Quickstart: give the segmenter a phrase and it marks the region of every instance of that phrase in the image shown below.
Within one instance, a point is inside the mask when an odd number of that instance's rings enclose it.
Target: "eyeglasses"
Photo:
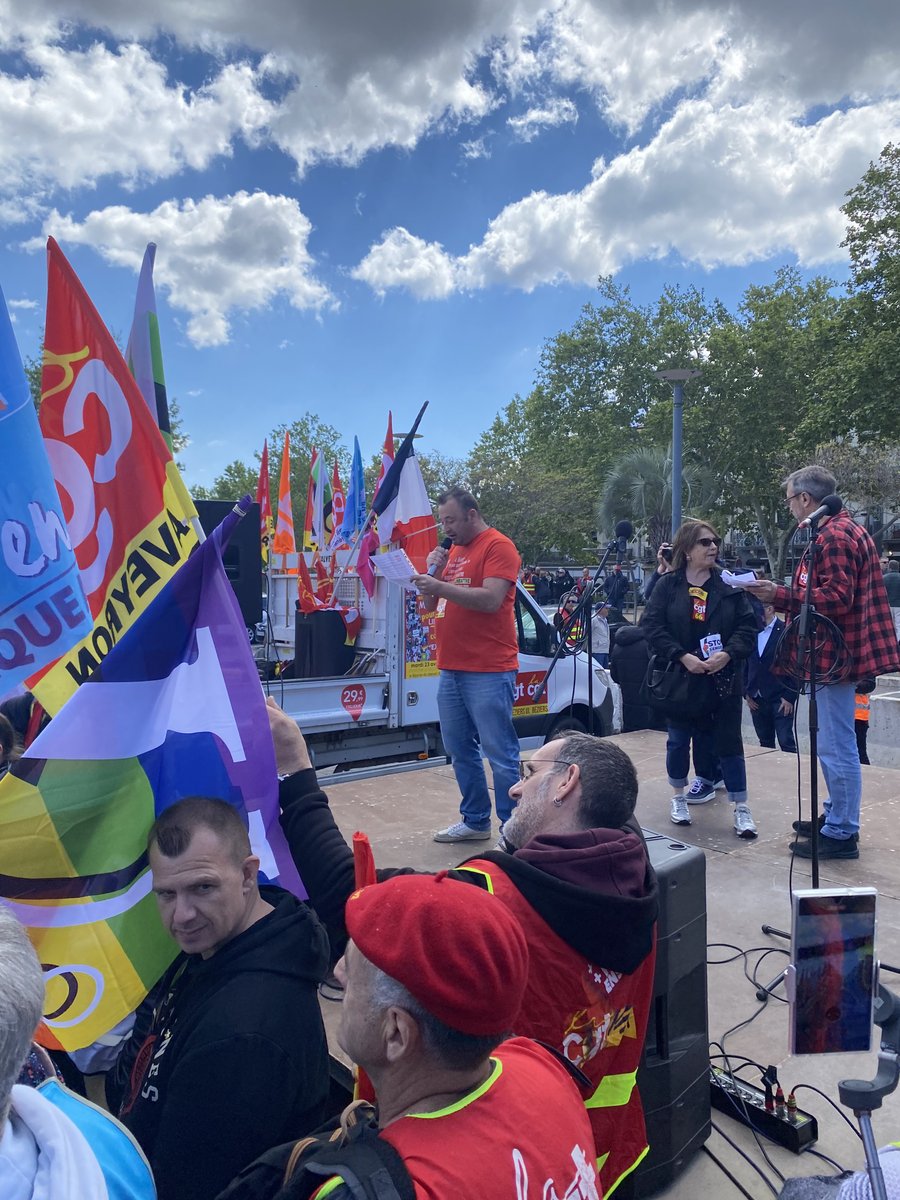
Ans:
[[[714,545],[718,548],[721,544],[721,538],[717,537],[701,537],[697,539],[697,544],[701,545],[707,548]]]
[[[550,760],[545,759],[536,761],[536,763],[519,761],[519,778],[521,782],[526,781],[534,775],[537,767],[546,764],[559,764],[569,766],[574,765],[566,760]]]
[[[801,491],[796,493],[786,494],[786,501],[788,502],[807,493]]]

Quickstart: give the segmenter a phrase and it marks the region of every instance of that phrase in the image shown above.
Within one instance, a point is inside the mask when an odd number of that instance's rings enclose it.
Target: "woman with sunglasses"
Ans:
[[[717,754],[728,795],[734,806],[734,830],[740,838],[756,838],[757,830],[748,805],[745,763],[741,733],[743,676],[743,660],[749,657],[756,643],[758,624],[749,599],[743,591],[723,584],[716,560],[721,540],[708,523],[689,518],[680,526],[673,541],[672,571],[660,577],[641,620],[653,653],[665,661],[678,662],[689,674],[705,679],[696,688],[700,698],[689,713],[675,710],[666,713],[668,735],[666,761],[669,782],[673,789],[670,816],[675,825],[691,825],[691,815],[685,798],[691,738],[705,759]]]

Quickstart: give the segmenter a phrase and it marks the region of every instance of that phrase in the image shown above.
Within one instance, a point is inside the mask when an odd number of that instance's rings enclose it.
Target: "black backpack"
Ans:
[[[356,1200],[416,1200],[414,1185],[400,1155],[387,1141],[379,1137],[374,1106],[364,1101],[356,1101],[346,1108],[337,1120],[314,1135],[269,1151],[247,1167],[219,1196],[217,1200],[308,1200],[331,1176],[341,1176],[346,1191]]]

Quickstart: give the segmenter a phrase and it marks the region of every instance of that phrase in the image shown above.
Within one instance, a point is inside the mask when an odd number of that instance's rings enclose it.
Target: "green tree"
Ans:
[[[39,412],[41,400],[42,352],[36,355],[24,357],[23,365],[35,409]],[[41,339],[43,343],[43,334]]]
[[[259,472],[259,463],[254,467],[234,459],[217,477],[209,487],[199,486],[192,488],[193,499],[215,499],[235,501],[248,493],[255,499]]]
[[[285,430],[290,433],[290,480],[292,511],[296,540],[300,543],[305,513],[310,464],[313,447],[319,451],[330,478],[336,460],[345,486],[350,464],[350,454],[340,441],[340,435],[335,428],[323,422],[315,415],[308,412],[292,423],[279,425],[268,435],[270,496],[274,515],[277,509]],[[195,498],[237,500],[248,491],[255,499],[261,459],[261,449],[254,454],[255,466],[235,460],[207,487],[194,487],[191,492]]]
[[[651,546],[655,548],[671,538],[672,464],[671,450],[652,446],[635,450],[619,459],[606,478],[599,506],[598,521],[605,534],[611,534],[617,522],[627,519],[644,531]],[[709,471],[696,464],[683,464],[682,475],[684,516],[708,516],[721,487]]]
[[[717,506],[730,513],[740,528],[758,527],[775,575],[783,574],[786,549],[792,529],[779,480],[791,469],[812,461],[819,440],[818,412],[822,383],[832,367],[840,305],[830,280],[820,277],[803,284],[796,270],[782,268],[772,284],[747,288],[736,317],[720,323],[711,331],[700,385],[685,395],[685,444],[688,456],[705,464],[722,484]]]
[[[571,484],[577,468],[563,476],[547,466],[530,445],[526,402],[517,394],[477,442],[468,459],[468,481],[486,520],[514,540],[526,563],[533,563],[553,551],[585,555],[586,535],[573,519]]]
[[[842,314],[841,359],[826,394],[821,414],[833,427],[821,429],[823,439],[839,435],[848,411],[854,414],[853,430],[860,442],[900,438],[900,225],[900,145],[887,144],[877,162],[871,164],[859,183],[850,190],[842,210],[848,222],[844,243],[851,257],[851,278],[848,300]]]

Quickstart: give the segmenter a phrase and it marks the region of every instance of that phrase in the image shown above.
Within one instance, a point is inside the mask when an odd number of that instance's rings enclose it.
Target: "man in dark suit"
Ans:
[[[746,661],[746,680],[744,693],[761,746],[774,749],[777,741],[781,751],[792,753],[797,751],[793,730],[793,712],[798,694],[789,677],[776,675],[771,670],[784,625],[783,621],[776,617],[772,603],[763,603],[762,627],[757,637],[757,647]]]

